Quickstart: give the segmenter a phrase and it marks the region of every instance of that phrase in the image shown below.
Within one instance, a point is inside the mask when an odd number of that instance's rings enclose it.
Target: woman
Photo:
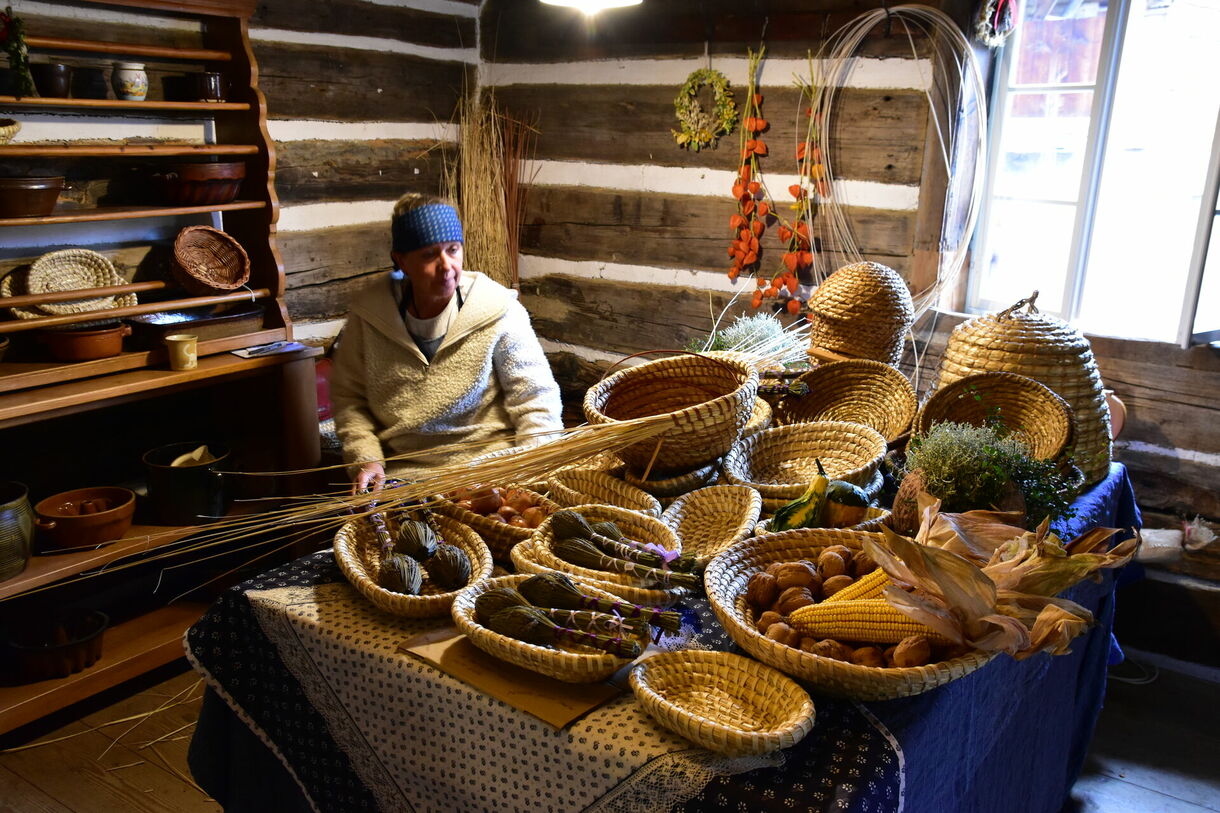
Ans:
[[[517,293],[476,272],[463,272],[463,229],[455,208],[441,199],[407,195],[396,203],[392,220],[392,259],[395,269],[355,295],[336,354],[330,389],[337,429],[347,464],[358,468],[353,491],[381,487],[386,475],[385,458],[410,453],[409,459],[389,461],[391,475],[418,480],[429,468],[498,449],[544,440],[530,434],[562,428],[559,390],[524,308],[516,300]],[[433,451],[438,447],[463,441],[482,442],[457,456]]]

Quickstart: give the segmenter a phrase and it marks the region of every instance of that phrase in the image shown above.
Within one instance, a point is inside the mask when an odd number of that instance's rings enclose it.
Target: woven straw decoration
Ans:
[[[802,740],[814,726],[814,706],[807,692],[793,681],[772,668],[736,654],[714,651],[684,650],[658,653],[633,667],[629,679],[637,701],[646,712],[664,727],[709,750],[730,755],[763,754],[791,746]]]
[[[669,413],[675,426],[652,439],[625,447],[617,453],[637,474],[643,474],[656,455],[649,476],[686,473],[718,460],[738,440],[752,413],[758,384],[758,373],[749,364],[729,358],[709,358],[694,353],[649,362],[619,371],[589,388],[583,402],[584,414],[591,425]]]
[[[764,499],[792,500],[802,495],[817,472],[816,460],[820,459],[827,476],[865,487],[873,483],[886,448],[886,441],[877,431],[861,424],[833,421],[818,421],[770,428],[737,444],[726,457],[723,466],[725,476],[731,483],[750,486],[758,490]]]
[[[901,358],[904,337],[914,322],[914,311],[909,289],[899,274],[889,267],[874,262],[860,262],[839,269],[817,288],[809,299],[811,347],[821,348],[856,358],[870,359],[893,365],[897,365]]]
[[[335,536],[333,546],[336,561],[344,575],[357,591],[381,610],[396,615],[414,618],[446,617],[459,590],[443,592],[425,578],[421,595],[406,595],[386,590],[377,584],[376,578],[380,562],[380,546],[367,518],[355,518],[343,524]],[[493,568],[492,557],[487,547],[473,530],[449,517],[435,516],[443,541],[464,550],[471,563],[471,575],[467,586],[491,577]],[[389,520],[390,533],[397,533],[396,523]]]
[[[6,144],[12,141],[21,129],[21,123],[15,120],[3,117],[0,121],[0,144]]]
[[[757,491],[746,486],[720,485],[698,489],[678,498],[662,513],[661,520],[677,534],[683,553],[693,554],[703,565],[719,552],[750,534],[760,514],[763,501]]]
[[[750,437],[770,427],[773,419],[773,411],[770,404],[761,397],[756,397],[749,420],[742,431],[742,438]]]
[[[652,495],[604,472],[587,469],[573,469],[557,473],[548,478],[547,489],[552,499],[560,506],[571,507],[579,505],[600,504],[617,506],[659,518],[661,513],[661,505]]]
[[[0,295],[7,296],[46,293],[123,285],[126,281],[107,257],[95,251],[84,249],[65,249],[41,255],[24,274],[18,272],[10,273],[0,281]],[[56,303],[46,303],[28,308],[9,308],[19,319],[34,319],[47,316],[83,313],[138,304],[135,293]]]
[[[1106,477],[1111,459],[1110,414],[1101,379],[1089,342],[1083,335],[1062,320],[1037,312],[1033,305],[1036,295],[1002,312],[975,318],[962,323],[953,330],[942,357],[937,388],[969,375],[982,372],[1008,372],[1026,376],[1047,386],[1068,403],[1075,420],[1073,459],[1084,473],[1087,485]],[[1017,310],[1027,304],[1028,311]]]
[[[782,423],[787,424],[803,421],[834,420],[864,424],[880,432],[887,441],[894,441],[909,428],[918,406],[915,390],[905,375],[889,365],[869,360],[850,360],[823,364],[798,378],[810,388],[805,396],[782,398],[776,411]]]
[[[674,498],[703,487],[715,481],[719,474],[719,460],[694,471],[662,479],[641,480],[628,470],[623,472],[622,477],[628,483],[662,500]]]
[[[509,562],[511,548],[529,538],[533,532],[533,528],[513,526],[476,513],[458,505],[454,501],[446,499],[434,502],[434,509],[436,513],[452,518],[474,530],[487,545],[495,560]],[[510,490],[520,491],[529,494],[534,500],[548,515],[559,509],[559,505],[535,491],[519,486],[510,486]]]
[[[630,661],[590,647],[557,648],[524,642],[488,629],[476,621],[475,602],[480,595],[493,589],[503,587],[516,588],[530,576],[523,574],[515,574],[482,581],[463,589],[453,601],[451,614],[456,626],[478,648],[499,659],[564,682],[575,683],[588,683],[606,680]],[[618,599],[614,595],[581,582],[576,582],[578,589],[585,594],[609,600]]]
[[[920,409],[914,424],[913,435],[926,435],[933,425],[943,422],[964,423],[979,426],[997,423],[1016,435],[1028,445],[1034,458],[1055,461],[1071,444],[1075,427],[1071,409],[1065,401],[1044,385],[1027,377],[1011,373],[992,372],[969,375],[937,389]]]
[[[880,535],[843,530],[801,529],[748,538],[726,550],[712,560],[705,571],[705,585],[712,609],[727,632],[749,655],[794,677],[808,681],[823,693],[859,700],[883,700],[920,694],[977,670],[994,658],[994,653],[973,652],[950,660],[919,667],[893,668],[868,667],[814,655],[773,641],[757,631],[753,609],[748,606],[745,596],[748,578],[773,563],[807,559],[815,561],[824,547],[841,544],[853,550],[860,550],[863,539]]]
[[[203,296],[235,290],[245,285],[250,275],[250,261],[244,249],[234,238],[222,231],[206,226],[192,226],[183,229],[174,241],[174,261],[171,266],[176,280],[190,294]]]

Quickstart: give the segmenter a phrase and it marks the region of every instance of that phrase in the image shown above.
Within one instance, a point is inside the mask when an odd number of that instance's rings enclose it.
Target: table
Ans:
[[[371,810],[590,810],[679,809],[691,811],[757,809],[881,811],[1059,811],[1080,769],[1100,708],[1112,650],[1113,574],[1077,586],[1068,596],[1095,611],[1098,624],[1063,657],[1039,655],[1019,663],[1003,655],[973,674],[919,697],[865,704],[814,696],[819,719],[811,735],[781,756],[757,761],[720,759],[660,729],[640,711],[628,693],[559,732],[417,660],[395,653],[398,642],[429,624],[381,615],[344,584],[329,552],[322,551],[228,590],[187,636],[188,656],[210,685],[190,752],[196,780],[230,811],[262,809],[340,811]],[[1140,520],[1126,470],[1115,463],[1107,478],[1077,500],[1065,536],[1093,526],[1137,528]],[[683,607],[698,646],[732,647],[702,599]]]

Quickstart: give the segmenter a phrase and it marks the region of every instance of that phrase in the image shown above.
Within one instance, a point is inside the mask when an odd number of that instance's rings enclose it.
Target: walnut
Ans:
[[[783,616],[776,612],[769,610],[760,615],[756,623],[756,627],[760,633],[765,634],[770,626],[778,622],[783,621]]]
[[[878,566],[877,564],[868,553],[861,551],[854,556],[851,565],[851,572],[854,577],[858,579],[874,571]]]
[[[893,656],[894,665],[898,667],[914,667],[926,665],[931,661],[932,649],[930,640],[926,636],[916,635],[905,639],[896,646]]]
[[[792,562],[782,565],[776,572],[775,579],[781,592],[792,587],[804,587],[809,588],[815,581],[820,582],[817,570],[803,562]]]
[[[856,664],[872,667],[886,667],[886,661],[883,652],[879,647],[873,646],[866,646],[853,650],[851,657],[851,661]]]
[[[799,644],[801,636],[798,632],[791,628],[788,624],[781,621],[770,625],[765,634],[768,638],[784,645],[796,648]]]
[[[822,552],[818,559],[818,570],[823,579],[827,580],[836,576],[847,574],[847,560],[839,552],[828,549]]]
[[[771,607],[775,602],[780,592],[776,577],[763,571],[752,575],[747,585],[746,597],[749,604],[756,608],[763,609]]]
[[[850,662],[852,652],[851,648],[839,642],[832,639],[826,639],[816,643],[811,649],[811,653],[820,656]]]
[[[823,585],[823,594],[825,598],[829,598],[839,591],[854,583],[852,577],[845,575],[838,575],[825,581]]]
[[[810,591],[806,588],[792,587],[782,592],[774,606],[775,610],[783,615],[788,615],[801,607],[811,605],[816,603]]]

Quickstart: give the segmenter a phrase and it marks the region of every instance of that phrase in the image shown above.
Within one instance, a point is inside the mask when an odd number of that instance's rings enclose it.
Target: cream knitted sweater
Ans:
[[[532,432],[562,428],[559,389],[524,308],[516,300],[516,293],[479,273],[465,271],[461,285],[464,302],[431,363],[426,360],[399,316],[389,273],[380,277],[354,297],[336,355],[330,386],[334,415],[346,462],[354,464],[406,453],[417,453],[409,459],[388,461],[387,474],[410,478],[424,476],[428,468],[530,441],[522,436]],[[456,456],[429,452],[448,443],[477,440],[492,441]]]

